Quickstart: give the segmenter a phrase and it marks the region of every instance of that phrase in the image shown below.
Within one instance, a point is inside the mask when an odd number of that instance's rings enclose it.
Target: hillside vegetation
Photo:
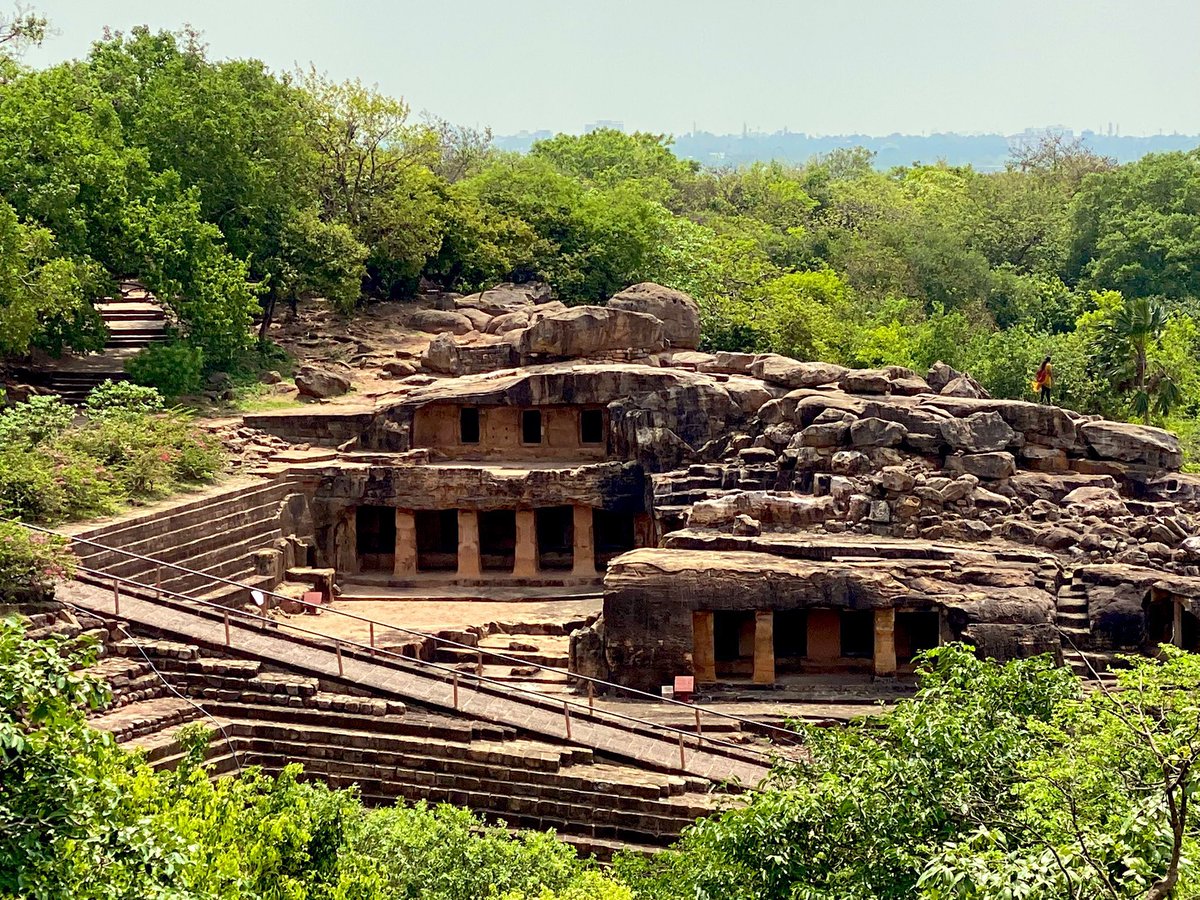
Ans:
[[[38,71],[0,60],[0,354],[97,346],[102,327],[91,305],[121,277],[138,277],[175,309],[182,340],[203,354],[194,371],[236,367],[280,305],[314,293],[334,299],[347,313],[372,300],[412,298],[424,278],[449,291],[472,291],[503,280],[545,279],[567,302],[600,302],[629,283],[648,279],[687,291],[702,303],[707,348],[765,350],[859,366],[898,364],[921,368],[939,358],[972,372],[996,395],[1028,398],[1030,376],[1044,355],[1056,360],[1058,401],[1078,410],[1168,424],[1190,437],[1200,405],[1200,337],[1196,320],[1200,283],[1200,151],[1158,154],[1121,167],[1061,138],[1017,149],[1006,171],[990,174],[934,163],[876,172],[866,151],[839,151],[800,166],[769,164],[713,171],[676,157],[664,136],[603,131],[540,141],[525,156],[494,151],[488,134],[413,115],[405,103],[357,83],[333,83],[314,70],[276,75],[254,60],[211,61],[196,35],[135,31],[98,40],[87,58]],[[178,374],[181,348],[167,347],[141,371]]]
[[[650,859],[626,854],[605,873],[550,835],[486,827],[468,811],[446,806],[364,807],[355,794],[304,781],[297,765],[272,778],[253,768],[211,781],[203,766],[207,729],[189,724],[179,736],[190,752],[174,771],[156,772],[86,724],[83,710],[104,700],[105,687],[77,671],[96,658],[85,642],[28,641],[16,620],[0,621],[0,844],[0,898],[99,900],[213,897],[282,900],[635,900],[786,900],[851,897],[866,900],[1195,898],[1200,895],[1195,859],[1200,663],[1195,655],[1164,647],[1164,660],[1133,659],[1116,692],[1081,692],[1078,678],[1046,657],[1008,662],[980,661],[963,645],[948,645],[923,656],[921,690],[881,721],[842,728],[807,727],[811,762],[778,766],[772,783],[746,806],[690,827],[676,847]]]

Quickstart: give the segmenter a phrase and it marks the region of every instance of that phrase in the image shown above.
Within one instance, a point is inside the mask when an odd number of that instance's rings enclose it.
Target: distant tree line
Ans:
[[[277,75],[255,60],[212,61],[195,33],[135,31],[102,37],[84,59],[33,71],[10,56],[0,59],[0,355],[98,346],[104,336],[93,303],[126,276],[141,279],[175,311],[188,355],[202,369],[234,367],[281,307],[313,294],[329,298],[347,313],[372,300],[411,298],[425,279],[446,290],[471,291],[502,280],[546,279],[567,302],[598,302],[632,281],[653,280],[685,290],[701,302],[707,347],[778,352],[860,366],[900,364],[921,368],[938,359],[969,369],[996,395],[1029,396],[1029,377],[1045,354],[1056,360],[1058,401],[1081,410],[1171,424],[1189,438],[1200,404],[1200,338],[1195,317],[1200,289],[1200,150],[1155,154],[1124,166],[1060,136],[1016,148],[1003,171],[988,173],[945,164],[911,165],[878,171],[868,150],[842,148],[799,165],[761,163],[735,168],[706,168],[677,156],[664,136],[608,130],[537,141],[526,155],[498,151],[487,133],[413,115],[405,103],[356,82],[335,83],[312,70]],[[42,37],[44,22],[20,20],[7,47]]]

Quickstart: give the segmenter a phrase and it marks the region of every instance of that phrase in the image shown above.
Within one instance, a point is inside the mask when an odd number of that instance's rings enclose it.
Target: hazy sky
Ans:
[[[492,126],[499,134],[542,128],[573,131],[596,119],[622,120],[626,127],[681,134],[696,125],[714,133],[787,128],[816,134],[951,131],[1009,133],[1030,126],[1061,125],[1079,130],[1119,125],[1122,134],[1200,131],[1200,0],[722,0],[344,0],[340,3],[297,0],[31,0],[59,32],[25,59],[36,66],[82,55],[106,25],[122,30],[138,24],[175,29],[187,22],[203,31],[213,57],[254,56],[279,70],[311,62],[339,79],[356,77],[456,122]]]

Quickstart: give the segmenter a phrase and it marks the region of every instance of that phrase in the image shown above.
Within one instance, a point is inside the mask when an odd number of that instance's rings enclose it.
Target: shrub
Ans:
[[[26,401],[0,413],[0,446],[31,446],[51,439],[65,432],[75,418],[75,410],[56,395],[34,395]]]
[[[156,388],[164,398],[173,399],[195,392],[200,388],[204,363],[204,354],[201,349],[181,342],[174,342],[154,345],[142,351],[127,362],[126,371],[136,384]]]
[[[32,521],[51,522],[61,520],[66,501],[62,487],[56,482],[52,462],[48,456],[21,446],[9,446],[0,451],[0,515]]]
[[[127,413],[142,414],[150,414],[162,412],[164,408],[163,397],[156,388],[123,381],[114,382],[110,378],[95,388],[88,397],[86,406],[89,415],[123,414]]]
[[[0,521],[0,599],[7,601],[25,601],[42,598],[50,594],[55,580],[73,576],[75,561],[64,538],[31,532],[16,524]]]
[[[125,495],[131,498],[158,497],[168,492],[179,482],[192,482],[210,479],[220,470],[221,453],[215,440],[194,430],[190,418],[178,410],[157,415],[101,417],[90,422],[88,428],[72,432],[63,440],[70,452],[95,460],[109,471]]]

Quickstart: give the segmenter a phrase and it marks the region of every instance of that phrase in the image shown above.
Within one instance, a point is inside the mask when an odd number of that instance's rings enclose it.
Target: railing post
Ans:
[[[588,687],[588,692],[589,714],[594,714],[595,685],[593,681],[589,679],[587,683]]]
[[[453,707],[456,711],[459,707],[459,677],[457,672],[455,672],[452,679],[453,689]]]
[[[231,646],[230,619],[229,610],[226,608],[223,615],[225,639],[225,643],[226,647]]]
[[[114,577],[113,584],[114,614],[120,616],[120,595],[119,582]]]
[[[563,708],[565,723],[566,737],[569,741],[572,737],[570,709],[568,702],[564,700],[563,704]]]
[[[482,649],[477,652],[476,671],[476,675],[482,676],[484,668],[483,655]]]
[[[341,645],[340,641],[335,641],[335,649],[338,667],[339,676],[344,675],[344,665]]]
[[[700,713],[700,709],[697,705],[695,708],[695,716],[696,732],[698,737],[702,735],[702,730]]]
[[[158,565],[156,568],[156,574],[155,591],[156,599],[161,600],[162,598],[162,591],[161,587],[162,579],[162,566]]]
[[[371,648],[374,649],[375,647],[375,632],[374,621],[369,622],[369,640]]]
[[[680,765],[681,769],[685,768],[686,763],[685,754],[684,736],[682,732],[679,733],[679,745]]]

